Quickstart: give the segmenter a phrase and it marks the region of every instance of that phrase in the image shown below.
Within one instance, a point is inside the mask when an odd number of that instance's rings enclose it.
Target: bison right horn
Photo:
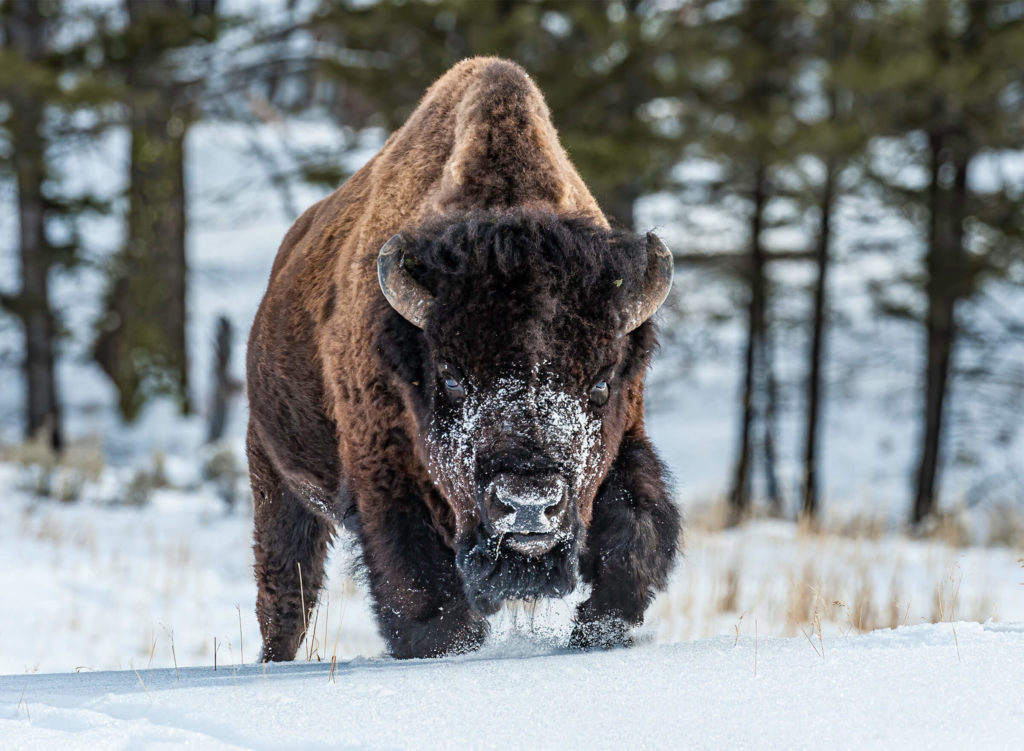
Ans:
[[[423,329],[434,301],[433,295],[413,278],[405,266],[404,248],[405,244],[404,238],[399,234],[395,234],[385,243],[379,252],[377,262],[378,278],[381,289],[389,304],[405,319],[419,328]]]
[[[641,287],[626,299],[623,309],[623,321],[621,331],[625,335],[634,330],[650,318],[661,306],[667,297],[672,285],[674,270],[674,260],[671,252],[654,233],[650,232],[646,234],[647,246],[647,266]]]

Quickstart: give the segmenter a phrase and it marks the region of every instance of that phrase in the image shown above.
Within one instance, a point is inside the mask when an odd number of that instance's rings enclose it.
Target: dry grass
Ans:
[[[0,446],[0,461],[9,462],[21,468],[20,488],[39,496],[48,497],[64,502],[73,502],[80,498],[86,485],[98,483],[105,465],[100,436],[92,436],[70,442],[60,454],[55,453],[45,439],[41,436],[18,444]]]
[[[745,624],[758,619],[762,634],[782,636],[802,635],[814,641],[820,653],[823,633],[853,634],[920,623],[999,618],[996,605],[1001,599],[989,588],[998,583],[979,573],[966,582],[959,571],[958,561],[968,549],[950,544],[951,538],[929,537],[911,540],[865,518],[854,520],[836,532],[829,525],[790,524],[770,519],[729,529],[722,521],[723,515],[712,510],[700,510],[690,515],[685,559],[673,577],[669,591],[658,598],[649,618],[660,642],[727,634],[737,640]]]
[[[54,452],[47,442],[40,438],[13,444],[0,445],[0,462],[8,462],[19,468],[18,488],[38,496],[68,503],[80,501],[89,489],[96,490],[106,469],[101,439],[97,434],[68,442],[60,453]],[[171,487],[165,469],[166,460],[162,452],[154,451],[148,465],[136,469],[117,497],[104,499],[107,503],[141,507],[148,504],[154,490]]]
[[[718,612],[726,612],[730,613],[736,611],[740,585],[742,574],[742,559],[737,559],[732,565],[725,570],[725,574],[724,591],[717,604],[717,608]]]
[[[902,533],[917,539],[937,540],[951,547],[985,546],[1024,549],[1024,506],[994,503],[979,507],[970,507],[962,503],[959,507],[938,514],[913,529],[877,513],[859,513],[841,516],[827,516],[813,521],[806,517],[801,517],[795,522],[801,535],[825,535],[855,540],[878,541],[894,534]],[[726,501],[697,504],[687,512],[685,534],[721,532],[734,527],[731,523]],[[759,521],[773,518],[767,510],[759,507],[748,514],[744,522]]]
[[[958,564],[966,550],[953,543],[976,536],[982,526],[953,525],[952,518],[910,541],[878,520],[864,517],[816,525],[765,519],[730,529],[720,505],[690,512],[684,554],[667,592],[657,599],[646,617],[654,638],[665,643],[720,634],[735,643],[752,636],[805,636],[821,651],[832,636],[921,623],[999,618],[998,605],[1010,609],[1023,590],[1024,572],[1014,563],[1022,553],[1012,554],[1009,573],[1005,573],[1006,550],[974,553],[976,557],[1001,561],[998,576],[1013,579],[1008,591],[986,574]],[[259,644],[250,602],[234,587],[215,590],[226,595],[211,606],[201,592],[224,577],[250,582],[251,572],[208,575],[249,548],[248,534],[235,538],[230,550],[185,526],[171,534],[149,515],[114,511],[119,535],[112,535],[92,515],[92,501],[72,509],[33,501],[10,515],[12,534],[44,542],[55,571],[72,564],[99,572],[101,587],[109,582],[145,580],[116,597],[120,621],[134,624],[122,641],[138,666],[157,663],[211,664],[213,637],[217,636],[218,661],[253,659]],[[338,575],[346,567],[339,561],[328,568],[334,575],[310,617],[299,659],[337,663],[337,659],[379,654],[382,645],[366,606],[364,588],[352,578]],[[61,603],[60,633],[81,636],[102,628],[89,597],[90,580]],[[1020,536],[1019,516],[1000,508],[988,522],[986,541],[1001,545]],[[517,604],[508,616],[518,631],[532,631],[538,616],[536,604]],[[211,609],[230,613],[217,627],[199,626]],[[572,607],[560,602],[549,605],[556,616],[571,622]],[[160,620],[173,627],[177,608],[178,637],[155,626]],[[181,621],[181,607],[188,613],[202,613],[190,625]],[[133,535],[137,545],[119,548],[120,535]],[[204,603],[203,611],[189,605],[191,598]],[[138,515],[137,529],[122,525]],[[124,667],[106,662],[93,667]],[[243,653],[243,634],[251,653]],[[135,548],[149,551],[141,560]],[[1019,618],[1018,608],[1007,617]]]
[[[322,591],[307,623],[303,639],[299,649],[299,658],[309,661],[329,661],[332,665],[336,665],[339,653],[348,654],[362,646],[357,643],[345,650],[342,640],[344,633],[345,616],[351,602],[361,600],[363,594],[357,582],[349,576],[344,576],[336,583],[332,582],[330,586]]]
[[[931,622],[951,622],[957,619],[957,615],[960,602],[960,594],[963,578],[962,573],[958,565],[954,565],[953,571],[946,580],[941,581],[936,585],[931,618]]]

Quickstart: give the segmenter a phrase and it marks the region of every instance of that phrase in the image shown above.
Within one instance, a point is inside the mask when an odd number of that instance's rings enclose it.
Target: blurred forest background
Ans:
[[[129,432],[158,402],[203,423],[201,443],[216,445],[240,422],[240,351],[283,229],[315,198],[335,188],[403,122],[431,81],[470,54],[496,54],[522,63],[545,93],[565,147],[607,214],[619,226],[660,232],[677,254],[677,291],[662,318],[663,347],[648,408],[674,422],[655,443],[700,447],[709,423],[688,419],[685,404],[704,401],[697,373],[729,399],[709,420],[728,423],[728,443],[707,464],[732,522],[753,512],[811,518],[835,496],[826,471],[858,473],[855,463],[826,461],[832,447],[873,445],[894,464],[885,512],[915,526],[962,504],[1024,505],[1024,18],[1024,2],[945,0],[628,0],[621,2],[314,0],[1,0],[0,7],[0,374],[6,455],[56,468],[80,440],[99,432],[108,458],[118,430]],[[206,247],[210,258],[252,259],[252,284],[230,270],[211,280],[202,312],[191,302]],[[227,461],[231,486],[242,482],[238,441],[234,454],[204,453],[210,477]],[[218,314],[217,303],[242,295],[248,317]],[[909,426],[894,445],[876,439],[888,421]],[[248,231],[269,214],[283,228],[275,235]],[[953,467],[966,479],[950,497],[941,484]],[[841,415],[836,441],[822,440],[829,415]],[[169,430],[167,420],[145,423],[149,432]]]

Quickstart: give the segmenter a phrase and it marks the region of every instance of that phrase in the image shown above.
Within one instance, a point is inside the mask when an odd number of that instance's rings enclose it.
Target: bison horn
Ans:
[[[647,242],[647,266],[641,287],[628,297],[623,306],[623,334],[631,332],[650,318],[661,306],[667,297],[672,285],[674,266],[672,253],[654,233],[649,232],[646,236]]]
[[[387,241],[379,252],[377,262],[378,278],[381,289],[389,304],[405,319],[420,329],[424,327],[434,300],[433,295],[421,285],[413,279],[405,266],[404,247],[404,239],[400,234],[396,234]]]

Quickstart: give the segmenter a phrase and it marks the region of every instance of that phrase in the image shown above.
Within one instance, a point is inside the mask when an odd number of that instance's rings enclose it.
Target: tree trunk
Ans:
[[[836,168],[834,158],[828,157],[825,163],[825,174],[821,197],[818,236],[815,250],[817,270],[812,308],[812,327],[808,360],[809,370],[806,385],[806,412],[803,481],[802,486],[802,515],[810,520],[817,514],[819,500],[818,489],[818,434],[822,396],[822,371],[827,309],[827,284],[830,258],[829,253],[832,216],[835,190]]]
[[[230,371],[230,363],[233,334],[233,330],[229,319],[221,315],[217,322],[214,350],[214,385],[212,393],[208,426],[207,443],[214,443],[222,438],[226,427],[230,400],[237,387],[237,383],[232,377]]]
[[[957,334],[955,315],[957,302],[967,292],[963,243],[963,224],[966,217],[968,196],[967,172],[973,153],[961,136],[934,133],[930,135],[931,175],[929,190],[930,219],[927,258],[928,279],[926,285],[927,305],[926,322],[925,397],[920,455],[911,520],[916,524],[936,511],[944,418],[947,407],[950,370]],[[943,187],[943,171],[952,175],[949,187]]]
[[[823,373],[826,329],[828,324],[828,280],[831,258],[832,219],[835,206],[840,159],[835,149],[835,143],[827,146],[823,160],[825,169],[819,204],[819,224],[814,252],[817,273],[813,293],[805,400],[806,408],[802,484],[801,515],[806,520],[812,520],[818,515],[820,500],[819,475],[819,427],[821,420],[823,396]],[[844,31],[849,25],[848,9],[834,3],[829,8],[827,27],[828,39],[823,55],[830,67],[834,67],[845,52],[849,42],[848,32]],[[828,109],[827,123],[830,130],[840,126],[837,87],[829,81],[825,88],[825,98]]]
[[[740,522],[750,510],[751,501],[752,447],[755,421],[757,410],[756,406],[759,363],[758,352],[763,349],[766,297],[765,258],[761,238],[764,210],[767,200],[766,169],[764,163],[758,163],[754,169],[753,208],[750,221],[750,265],[747,339],[744,356],[744,370],[741,405],[741,422],[733,482],[729,497],[730,523],[734,524]]]
[[[187,258],[185,244],[186,229],[184,167],[184,139],[189,117],[188,106],[161,65],[159,44],[144,45],[128,74],[131,102],[131,150],[129,202],[125,245],[116,261],[106,299],[105,312],[94,348],[95,358],[117,387],[121,414],[132,420],[150,395],[163,392],[177,399],[183,412],[190,411],[186,333]],[[183,13],[186,7],[172,0],[157,3],[130,0],[127,4],[131,25],[156,34],[159,14]]]
[[[929,132],[930,168],[931,172],[928,196],[929,221],[926,294],[928,299],[926,331],[925,396],[921,448],[911,519],[915,525],[935,512],[938,498],[938,479],[941,466],[941,448],[945,414],[948,410],[950,372],[957,339],[956,304],[971,294],[971,282],[963,239],[970,197],[967,181],[968,168],[978,149],[964,127],[965,113],[951,108],[948,102],[936,102],[939,126]],[[984,41],[990,3],[967,3],[967,22],[959,41],[966,59],[972,59]]]
[[[115,278],[107,296],[104,323],[95,345],[96,359],[118,388],[120,412],[131,420],[152,392],[172,393],[180,400],[183,412],[188,410],[188,374],[185,325],[187,264],[185,250],[185,189],[183,175],[183,133],[168,134],[176,119],[160,104],[137,104],[132,107],[132,135],[127,239],[115,269]]]
[[[761,355],[760,359],[761,401],[761,412],[763,443],[763,467],[765,475],[766,491],[771,513],[776,517],[781,517],[783,513],[782,497],[776,470],[776,453],[774,436],[776,427],[777,385],[774,375],[773,346],[767,319],[767,310],[762,310],[762,330],[759,339]],[[763,298],[768,298],[766,293]]]
[[[736,524],[743,520],[748,512],[750,504],[750,492],[751,436],[754,408],[753,404],[756,339],[752,324],[752,304],[748,309],[748,331],[744,357],[744,377],[742,389],[741,418],[739,441],[732,488],[729,495],[729,524]]]
[[[11,88],[10,99],[15,114],[11,126],[12,163],[18,195],[19,249],[21,288],[16,298],[7,303],[21,320],[24,333],[24,370],[26,389],[25,416],[25,434],[28,439],[41,438],[56,451],[62,446],[60,411],[56,382],[55,363],[56,326],[49,295],[49,276],[54,257],[45,231],[45,203],[43,185],[47,175],[45,138],[42,133],[45,119],[44,100],[27,81]],[[27,63],[40,63],[47,51],[47,23],[35,0],[17,0],[10,5],[5,35],[12,49]]]

